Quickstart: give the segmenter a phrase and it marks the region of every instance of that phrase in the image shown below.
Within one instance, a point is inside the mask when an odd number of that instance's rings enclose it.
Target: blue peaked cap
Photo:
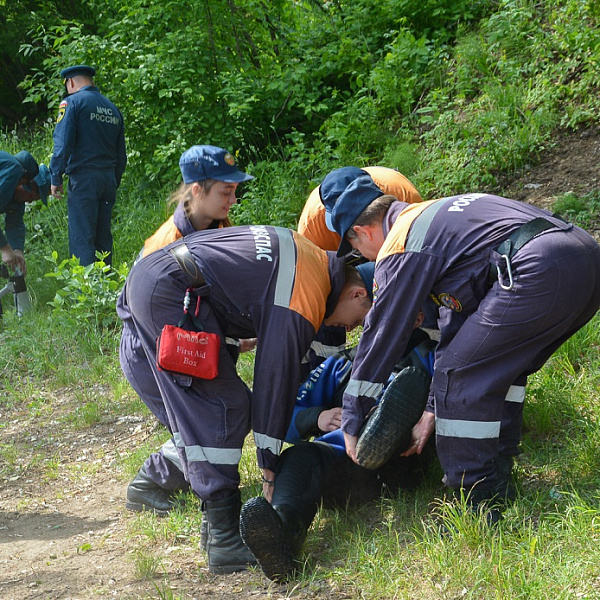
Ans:
[[[92,78],[94,77],[96,72],[94,68],[90,66],[86,65],[75,65],[63,69],[60,73],[61,78],[64,80],[80,75],[86,76]]]
[[[47,205],[47,199],[50,192],[51,184],[51,176],[49,168],[44,164],[40,164],[38,174],[34,178],[35,183],[38,185],[40,197],[44,205]]]
[[[342,239],[337,254],[339,257],[344,256],[352,251],[352,247],[345,237],[347,232],[366,207],[377,198],[385,193],[377,186],[369,175],[365,174],[364,176],[359,177],[349,184],[336,201],[331,212],[331,224],[335,232],[339,234]]]
[[[238,183],[254,179],[254,177],[243,172],[237,167],[234,156],[225,149],[210,145],[195,145],[184,152],[181,156],[179,163],[184,183],[187,184],[208,179],[213,179],[230,183]]]
[[[356,167],[342,167],[332,171],[326,175],[319,187],[319,193],[321,201],[326,210],[325,217],[327,227],[332,231],[335,231],[331,223],[331,212],[336,202],[340,195],[352,181],[359,177],[369,175],[363,170]]]
[[[374,276],[375,262],[368,262],[357,265],[356,267],[364,283],[371,302],[373,301],[373,284]]]

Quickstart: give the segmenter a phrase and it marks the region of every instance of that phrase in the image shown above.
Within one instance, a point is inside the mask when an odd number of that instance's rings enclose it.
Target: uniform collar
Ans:
[[[409,204],[401,201],[397,201],[392,203],[384,216],[382,224],[383,231],[384,237],[386,237],[394,224],[399,215],[403,210],[409,206]]]
[[[186,213],[184,208],[183,203],[179,203],[176,208],[173,216],[175,225],[182,235],[186,236],[196,231],[194,227],[190,221]],[[217,229],[220,225],[220,221],[214,221],[208,229]]]
[[[82,91],[90,91],[99,92],[99,88],[97,86],[93,85],[89,85],[81,88],[72,94],[68,94],[63,98],[69,98],[67,97],[72,96]]]
[[[174,224],[184,237],[194,232],[195,230],[190,221],[184,209],[183,203],[179,203],[176,208],[174,212]]]

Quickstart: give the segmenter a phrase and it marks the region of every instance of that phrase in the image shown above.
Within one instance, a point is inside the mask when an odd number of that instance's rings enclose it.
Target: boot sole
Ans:
[[[359,465],[368,469],[377,469],[390,459],[396,452],[402,452],[410,445],[412,428],[421,417],[427,402],[431,379],[420,370],[413,367],[405,367],[393,380],[386,389],[379,403],[366,422],[357,442],[356,451],[357,461]]]
[[[245,563],[240,565],[216,566],[209,566],[209,574],[222,575],[231,574],[237,572],[244,571],[254,564],[250,563]]]
[[[128,500],[125,504],[127,510],[134,512],[150,512],[160,517],[165,517],[170,513],[172,509],[167,510],[163,510],[152,507],[141,503],[133,502]]]
[[[296,561],[284,534],[282,521],[266,499],[261,497],[249,499],[242,507],[240,517],[240,534],[245,544],[254,555],[265,575],[270,579],[277,582],[283,582],[293,575],[296,569]]]

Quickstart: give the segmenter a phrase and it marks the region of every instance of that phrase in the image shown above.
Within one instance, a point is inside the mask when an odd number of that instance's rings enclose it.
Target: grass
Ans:
[[[496,599],[600,598],[600,471],[599,466],[600,406],[594,364],[598,362],[599,316],[559,351],[552,360],[533,380],[525,407],[524,451],[516,466],[519,495],[497,528],[488,528],[481,516],[468,513],[460,503],[445,501],[436,468],[419,489],[401,491],[398,496],[349,510],[319,510],[304,546],[304,565],[297,579],[282,588],[280,593],[291,598],[299,594],[333,594],[362,599],[433,599],[462,598],[482,600]],[[181,540],[192,549],[198,545],[200,510],[191,493],[186,495],[187,503],[164,520],[145,514],[133,520],[131,532],[141,545],[153,548]],[[249,438],[244,450],[241,466],[243,497],[249,497],[261,493],[253,446]]]
[[[331,595],[365,599],[528,598],[600,598],[600,373],[595,366],[600,360],[600,316],[595,319],[560,348],[542,370],[530,378],[524,418],[523,452],[516,464],[518,498],[498,527],[490,530],[477,515],[466,514],[458,504],[444,500],[439,469],[434,468],[417,490],[402,490],[397,496],[347,511],[319,509],[305,544],[302,569],[297,579],[280,589],[283,597]],[[37,306],[34,312],[19,320],[8,310],[1,326],[0,430],[15,426],[4,419],[4,414],[18,415],[26,435],[16,436],[0,450],[0,478],[20,478],[35,469],[46,482],[65,475],[74,480],[91,478],[102,455],[90,455],[76,468],[65,470],[57,453],[47,453],[55,431],[43,431],[43,423],[59,423],[62,431],[84,432],[108,419],[133,419],[147,418],[148,411],[123,379],[118,362],[118,330],[80,322],[66,325],[44,306]],[[154,580],[159,597],[174,597],[164,565],[178,556],[204,564],[199,545],[201,511],[197,497],[187,492],[180,507],[164,520],[145,513],[130,518],[129,542],[136,548],[131,560],[137,578]],[[122,452],[115,466],[125,482],[131,479],[144,460],[170,436],[162,427],[156,427],[137,445]],[[260,477],[251,435],[244,446],[240,468],[243,500],[261,493]],[[241,356],[239,368],[242,377],[251,385],[254,354],[250,353]],[[258,570],[254,582],[259,589],[265,582]],[[450,533],[440,535],[440,522]]]
[[[600,598],[600,508],[600,484],[598,455],[600,428],[600,406],[596,372],[592,366],[597,363],[600,319],[596,317],[591,323],[560,349],[546,367],[532,379],[525,410],[524,451],[517,464],[518,498],[498,527],[490,530],[481,518],[461,509],[460,505],[443,500],[437,471],[426,480],[422,487],[362,508],[345,511],[319,510],[305,545],[305,565],[300,577],[286,588],[291,598],[297,592],[316,593],[323,588],[363,599],[496,598]],[[254,460],[251,446],[245,449],[243,463]],[[451,533],[440,535],[440,521]],[[256,476],[250,470],[251,485],[255,486]],[[242,468],[243,479],[250,477]]]
[[[516,465],[518,497],[496,529],[485,527],[481,518],[444,499],[439,470],[434,468],[419,488],[356,509],[318,511],[305,544],[304,565],[298,578],[286,586],[268,588],[273,597],[316,597],[429,600],[466,599],[600,599],[600,369],[600,316],[563,345],[541,371],[530,378],[525,408],[522,449]],[[598,123],[596,8],[592,2],[519,2],[497,2],[503,9],[457,41],[455,53],[444,60],[445,78],[424,94],[408,120],[382,119],[365,108],[370,123],[359,122],[364,100],[359,94],[351,112],[336,116],[347,139],[316,137],[317,146],[297,132],[294,145],[266,150],[250,171],[257,179],[247,186],[243,201],[232,211],[236,222],[293,225],[309,191],[329,169],[346,164],[386,164],[409,174],[425,197],[495,188],[498,174],[509,174],[551,143],[555,129]],[[34,299],[34,310],[21,320],[14,315],[10,297],[2,298],[5,311],[0,327],[0,433],[7,433],[0,447],[0,480],[9,481],[34,472],[47,482],[65,472],[49,440],[61,435],[80,435],[111,419],[130,419],[133,432],[149,414],[122,376],[118,360],[119,325],[114,316],[114,292],[104,277],[93,278],[60,263],[68,254],[66,202],[52,199],[47,208],[38,203],[27,209],[27,282]],[[184,504],[165,519],[146,514],[131,517],[128,543],[135,547],[131,560],[138,578],[153,580],[157,592],[149,597],[176,599],[165,566],[176,556],[203,565],[199,547],[200,511],[198,498],[187,492]],[[132,161],[124,177],[114,215],[115,267],[126,271],[146,238],[167,216],[166,200],[171,188],[138,188],[141,166]],[[131,479],[146,457],[170,436],[158,426],[136,445],[124,447],[114,467],[124,483]],[[558,198],[552,209],[585,228],[597,220],[600,198],[596,190],[585,197],[571,194]],[[243,499],[262,493],[253,442],[248,437],[240,466]],[[48,129],[28,145],[37,156],[48,156],[51,143]],[[361,150],[371,130],[378,134],[386,133],[376,151],[366,156]],[[252,380],[253,353],[240,357],[239,372],[248,385]],[[74,479],[91,476],[99,454],[67,475]],[[3,136],[3,149],[14,153],[24,146],[18,136]],[[265,582],[258,571],[247,585],[263,590]],[[66,290],[63,303],[52,308],[58,292]],[[75,294],[83,284],[90,287],[81,300]],[[33,500],[24,496],[19,505],[24,508]],[[62,277],[45,277],[58,270]]]

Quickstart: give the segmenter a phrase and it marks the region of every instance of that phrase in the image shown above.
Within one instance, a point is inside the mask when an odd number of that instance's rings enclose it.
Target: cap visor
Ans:
[[[228,173],[221,176],[221,175],[216,176],[212,176],[212,180],[213,179],[229,183],[239,183],[247,181],[254,179],[254,176],[249,175],[240,171],[234,173]]]
[[[342,240],[338,249],[337,254],[338,257],[343,257],[347,255],[352,252],[353,249],[350,243],[344,238],[342,238]]]

